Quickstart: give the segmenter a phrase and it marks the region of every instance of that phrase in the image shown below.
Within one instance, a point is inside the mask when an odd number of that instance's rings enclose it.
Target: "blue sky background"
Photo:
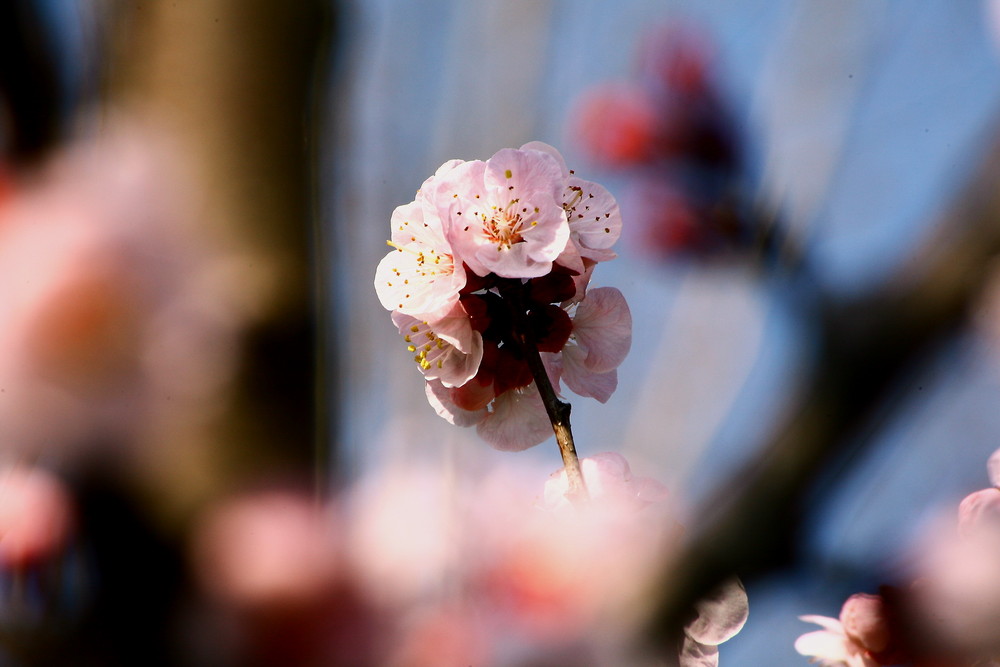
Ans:
[[[648,26],[678,17],[698,22],[715,41],[718,80],[750,150],[746,175],[761,198],[780,206],[824,287],[841,295],[864,293],[906,265],[973,168],[1000,121],[1000,53],[988,29],[984,5],[970,0],[909,2],[758,0],[699,1],[489,0],[367,0],[353,3],[348,13],[345,79],[332,93],[341,115],[332,143],[326,218],[331,229],[332,281],[343,328],[335,332],[347,402],[339,442],[357,471],[388,459],[473,457],[483,466],[502,459],[469,434],[439,421],[424,401],[421,384],[372,290],[370,276],[383,253],[391,210],[409,201],[422,180],[447,158],[486,158],[497,149],[538,139],[557,146],[579,173],[621,194],[622,178],[587,165],[565,122],[572,103],[590,84],[630,75],[636,43]],[[637,472],[661,478],[689,508],[753,453],[784,406],[810,342],[779,286],[737,267],[655,263],[623,246],[619,260],[598,267],[594,284],[617,286],[629,299],[635,323],[632,353],[620,370],[620,389],[607,405],[574,399],[574,425],[581,455],[609,450],[626,452]],[[807,538],[803,570],[750,587],[751,618],[743,633],[722,648],[723,665],[806,665],[791,648],[795,637],[811,628],[795,619],[806,612],[835,616],[847,594],[876,587],[872,568],[888,567],[920,525],[941,508],[949,512],[965,493],[986,485],[985,459],[1000,443],[1000,388],[995,341],[972,332],[931,364],[911,398],[857,467],[839,480]],[[526,454],[555,469],[559,464],[555,447],[549,442]]]

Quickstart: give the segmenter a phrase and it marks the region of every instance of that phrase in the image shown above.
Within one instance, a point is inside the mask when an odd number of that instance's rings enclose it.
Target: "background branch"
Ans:
[[[968,188],[963,190],[926,249],[884,286],[864,297],[848,300],[832,299],[813,284],[796,285],[806,290],[802,303],[815,325],[817,344],[814,364],[785,420],[753,461],[718,487],[718,491],[694,515],[703,519],[689,531],[689,540],[663,570],[659,580],[659,593],[647,631],[660,643],[664,635],[678,638],[695,602],[734,573],[748,580],[788,565],[793,561],[806,496],[812,491],[822,471],[842,457],[859,454],[872,440],[873,435],[910,388],[904,383],[949,336],[960,329],[981,289],[1000,243],[1000,141],[991,148]]]

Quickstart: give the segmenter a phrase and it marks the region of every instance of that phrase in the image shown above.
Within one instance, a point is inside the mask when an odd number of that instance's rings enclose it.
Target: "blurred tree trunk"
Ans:
[[[196,217],[186,222],[211,250],[229,257],[246,283],[240,298],[255,316],[243,339],[242,360],[234,396],[225,397],[224,416],[207,429],[170,434],[157,450],[165,453],[154,466],[161,488],[171,489],[182,512],[248,474],[251,478],[266,470],[324,475],[326,446],[321,409],[320,351],[316,343],[321,278],[315,270],[315,168],[319,119],[317,111],[324,96],[330,2],[319,0],[276,2],[268,0],[200,0],[196,2],[146,2],[113,4],[117,15],[109,89],[112,102],[119,101],[153,127],[165,129],[195,186]]]

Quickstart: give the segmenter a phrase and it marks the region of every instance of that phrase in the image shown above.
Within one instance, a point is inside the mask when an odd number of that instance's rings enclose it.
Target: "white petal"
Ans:
[[[685,634],[701,644],[716,645],[728,640],[737,634],[743,627],[747,620],[749,611],[748,600],[745,590],[739,579],[732,579],[695,604],[699,616],[685,628]]]
[[[802,621],[819,625],[828,631],[844,635],[845,633],[842,625],[839,619],[817,615],[802,615],[797,618]]]
[[[679,657],[679,667],[718,667],[719,661],[718,650],[716,646],[708,646],[700,644],[686,636]]]
[[[425,394],[430,404],[438,415],[453,425],[464,427],[468,427],[478,424],[488,415],[485,408],[475,411],[469,411],[458,407],[450,399],[449,390],[436,380],[425,382]]]
[[[795,640],[794,647],[797,652],[802,655],[819,659],[823,665],[835,665],[847,662],[849,658],[846,637],[827,631],[816,631],[802,635]]]

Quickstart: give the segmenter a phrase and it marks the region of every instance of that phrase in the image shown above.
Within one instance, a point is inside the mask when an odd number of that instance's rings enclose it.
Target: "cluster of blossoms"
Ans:
[[[634,475],[624,457],[606,452],[580,462],[593,503],[581,508],[565,499],[569,482],[564,470],[552,475],[539,493],[539,470],[521,465],[502,466],[476,478],[450,478],[429,466],[387,471],[362,481],[325,509],[309,497],[274,491],[238,496],[217,506],[195,530],[193,557],[199,577],[219,613],[234,630],[231,649],[257,658],[253,664],[339,664],[411,667],[454,665],[656,665],[664,656],[647,655],[632,644],[642,620],[639,610],[649,594],[661,557],[679,535],[665,487],[651,478]],[[718,664],[718,645],[739,632],[747,617],[747,598],[739,584],[731,584],[701,604],[688,627],[678,663],[682,667],[707,667]]]
[[[623,204],[641,236],[640,252],[668,255],[679,252],[708,253],[743,243],[747,232],[729,200],[738,185],[740,153],[737,131],[713,74],[709,38],[686,23],[673,23],[649,30],[637,51],[636,71],[630,79],[598,83],[579,98],[574,111],[573,131],[594,161],[629,174]]]
[[[552,433],[535,380],[542,366],[557,393],[563,381],[572,392],[606,402],[617,386],[617,369],[631,346],[631,315],[623,296],[616,288],[587,288],[595,264],[616,257],[611,249],[621,232],[621,216],[615,199],[603,186],[578,178],[552,146],[533,141],[517,149],[502,149],[486,161],[449,160],[423,183],[414,201],[395,209],[392,216],[391,252],[380,261],[375,274],[376,293],[398,328],[425,379],[427,398],[438,414],[455,425],[476,426],[481,437],[497,449],[517,451],[539,444]]]
[[[844,604],[839,619],[820,616],[802,616],[802,620],[820,625],[824,629],[802,635],[795,643],[796,650],[827,667],[872,667],[911,664],[939,667],[986,667],[1000,665],[1000,549],[1000,449],[988,461],[989,478],[993,486],[967,495],[959,505],[956,518],[935,526],[915,549],[907,579],[912,582],[900,587],[886,586],[876,595],[859,593],[851,596]]]

